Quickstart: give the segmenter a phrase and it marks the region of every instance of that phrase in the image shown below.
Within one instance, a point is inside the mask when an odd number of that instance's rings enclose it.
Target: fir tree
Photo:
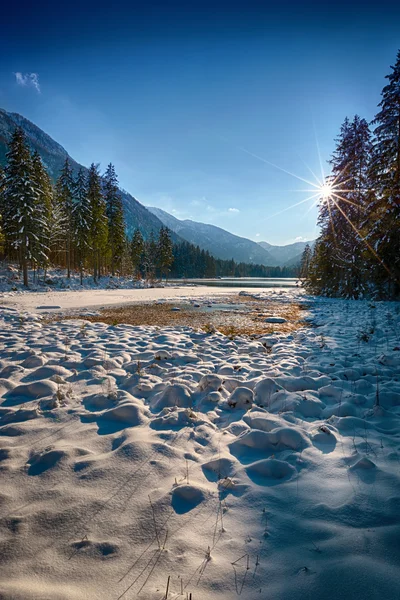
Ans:
[[[49,242],[49,228],[52,209],[53,197],[53,189],[50,178],[43,164],[39,154],[36,150],[32,156],[32,181],[37,191],[36,212],[36,217],[38,221],[37,238],[35,252],[38,258],[38,266],[46,267],[48,262]]]
[[[92,163],[89,170],[88,177],[88,186],[87,197],[89,202],[91,214],[90,241],[92,252],[92,257],[94,280],[96,283],[100,276],[101,270],[102,258],[107,249],[108,237],[108,223],[106,211],[106,205],[102,193],[101,178],[99,174],[98,166]]]
[[[76,246],[79,259],[80,282],[83,283],[83,272],[84,264],[90,250],[90,238],[92,219],[91,210],[91,206],[88,198],[88,194],[86,176],[84,170],[80,168],[74,185],[73,202],[73,232],[74,242]]]
[[[65,224],[65,245],[67,274],[67,278],[70,278],[72,256],[73,236],[73,199],[74,183],[72,170],[70,163],[69,158],[67,157],[56,184],[56,195],[57,201],[63,214],[63,220]]]
[[[309,244],[306,244],[306,245],[302,254],[300,269],[300,277],[303,279],[307,279],[308,277],[310,265],[312,257],[312,250]]]
[[[157,252],[158,258],[158,265],[161,271],[161,274],[165,274],[167,280],[169,271],[174,259],[173,252],[173,247],[170,234],[168,228],[164,226],[160,228],[159,235]]]
[[[118,182],[114,166],[110,163],[107,168],[104,178],[104,196],[106,204],[106,208],[108,221],[108,237],[111,254],[111,270],[113,276],[115,272],[116,267],[120,267],[121,260],[125,245],[125,224],[122,200],[118,186]]]
[[[45,259],[43,249],[39,242],[39,232],[43,225],[41,214],[37,209],[39,194],[34,182],[32,159],[29,149],[26,143],[22,128],[17,128],[13,134],[9,146],[9,150],[7,154],[6,179],[4,198],[4,230],[7,241],[12,247],[18,250],[20,264],[23,274],[23,284],[28,288],[28,261],[41,262]]]
[[[0,165],[0,249],[3,253],[4,238],[3,231],[3,220],[5,201],[5,186],[6,178],[4,169]]]
[[[373,155],[371,174],[375,195],[372,199],[368,208],[369,215],[373,215],[373,219],[369,226],[368,240],[374,250],[371,257],[371,263],[373,264],[375,281],[381,290],[396,296],[400,293],[400,236],[399,232],[400,214],[400,50],[395,65],[391,67],[392,71],[387,77],[388,83],[382,90],[382,99],[379,105],[380,109],[373,122],[376,126],[374,133],[376,138]]]
[[[371,153],[371,136],[367,122],[356,115],[351,122],[347,117],[341,127],[335,151],[331,160],[332,174],[328,182],[334,187],[332,193],[329,197],[321,199],[318,222],[321,228],[321,232],[312,260],[313,290],[327,295],[357,298],[366,291],[368,276],[365,267],[364,255],[367,247],[361,231],[361,224],[364,218],[370,186],[369,173],[369,165]]]
[[[144,242],[143,237],[139,229],[135,229],[131,242],[130,247],[131,260],[132,262],[134,273],[137,277],[139,275],[140,269],[142,262],[144,250]]]
[[[142,262],[144,273],[146,279],[153,279],[155,276],[155,272],[157,267],[158,259],[158,249],[153,230],[152,232],[151,230],[148,240],[145,242]]]

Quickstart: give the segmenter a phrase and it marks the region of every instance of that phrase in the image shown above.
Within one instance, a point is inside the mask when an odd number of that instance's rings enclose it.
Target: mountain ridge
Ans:
[[[231,233],[217,226],[198,222],[189,219],[183,220],[178,219],[169,213],[157,207],[147,207],[154,214],[170,229],[190,242],[209,252],[216,257],[226,260],[234,259],[237,262],[260,264],[273,267],[278,265],[269,252],[253,241],[248,239]]]
[[[23,129],[30,147],[38,151],[53,181],[57,179],[66,158],[68,157],[72,168],[75,174],[81,166],[87,172],[88,168],[73,159],[62,145],[57,142],[39,127],[18,113],[12,113],[0,108],[0,165],[4,165],[6,160],[7,145],[10,137],[15,128],[19,126]],[[146,239],[152,231],[156,234],[163,225],[161,221],[128,192],[120,188],[121,197],[124,203],[127,234],[131,237],[135,228],[139,228]],[[174,242],[183,241],[175,233],[172,237]]]

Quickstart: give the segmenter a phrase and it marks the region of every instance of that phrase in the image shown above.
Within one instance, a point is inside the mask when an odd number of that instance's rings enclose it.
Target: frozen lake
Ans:
[[[298,282],[298,279],[292,278],[255,278],[250,277],[244,278],[238,278],[234,277],[230,278],[226,278],[216,279],[212,278],[196,279],[174,279],[169,281],[172,283],[183,283],[210,286],[224,287],[257,288],[294,288]]]

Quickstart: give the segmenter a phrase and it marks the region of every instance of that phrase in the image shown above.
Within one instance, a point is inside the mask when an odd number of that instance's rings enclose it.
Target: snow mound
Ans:
[[[219,376],[215,374],[207,374],[200,379],[199,384],[199,391],[209,391],[207,392],[215,391],[219,391],[223,384],[223,379]]]
[[[265,378],[257,383],[254,388],[255,400],[256,403],[261,406],[268,406],[271,400],[271,396],[278,391],[282,389],[282,386],[277,383],[274,379],[270,378]]]
[[[286,461],[269,458],[252,463],[246,467],[246,471],[250,478],[257,483],[263,485],[270,485],[271,483],[267,481],[265,482],[262,480],[277,480],[281,481],[289,479],[296,474],[296,469]]]
[[[37,381],[27,384],[22,384],[17,386],[5,395],[9,398],[21,398],[30,400],[34,399],[38,399],[44,397],[52,395],[57,392],[57,386],[54,382],[48,381]]]
[[[99,416],[99,419],[103,421],[117,421],[126,424],[127,427],[132,427],[141,425],[147,421],[143,413],[143,408],[138,405],[131,403],[125,403],[117,406],[117,407],[106,410]]]
[[[173,508],[177,514],[183,514],[189,512],[206,499],[207,493],[205,490],[198,486],[187,484],[182,484],[173,488],[172,493],[172,499],[171,503]]]
[[[229,445],[232,452],[240,457],[245,456],[251,451],[265,453],[274,453],[289,449],[296,450],[303,450],[309,443],[303,434],[294,428],[282,427],[271,432],[267,432],[259,430],[251,430],[240,437]]]
[[[188,389],[182,385],[178,384],[173,384],[168,386],[162,391],[153,397],[150,402],[150,406],[153,412],[158,412],[167,407],[173,407],[188,408],[192,405],[191,395]]]
[[[239,386],[232,392],[227,401],[228,405],[232,408],[241,409],[247,409],[251,408],[253,403],[254,397],[253,391],[246,387],[241,387]]]
[[[362,457],[362,458],[358,460],[355,464],[350,467],[350,470],[366,470],[375,469],[376,467],[375,463],[368,458],[366,457]]]
[[[204,474],[209,481],[217,481],[226,477],[234,475],[235,471],[235,463],[232,459],[228,458],[220,458],[206,462],[202,465],[202,469]]]

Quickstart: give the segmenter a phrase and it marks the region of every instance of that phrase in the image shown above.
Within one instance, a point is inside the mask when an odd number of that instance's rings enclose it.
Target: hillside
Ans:
[[[269,244],[268,242],[262,241],[258,243],[262,248],[269,252],[271,256],[275,259],[280,266],[294,266],[300,263],[301,257],[305,247],[308,243],[312,248],[314,245],[314,241],[301,241],[286,245],[281,246]]]
[[[71,157],[64,148],[37,126],[22,116],[16,113],[10,113],[0,108],[0,165],[4,165],[6,159],[7,145],[9,138],[16,126],[20,126],[24,131],[31,148],[39,152],[46,167],[54,182],[58,176],[66,158],[69,157],[72,167],[75,172],[82,166]],[[131,236],[137,226],[140,230],[146,239],[151,231],[158,232],[162,224],[160,220],[135,199],[132,195],[121,189],[121,194],[123,198],[128,236]],[[179,237],[175,237],[175,241],[178,241]]]
[[[233,234],[223,229],[216,226],[197,222],[190,220],[180,220],[159,208],[153,207],[147,208],[162,221],[168,228],[188,241],[208,251],[215,257],[227,260],[233,259],[237,262],[242,262],[256,264],[261,264],[267,266],[277,266],[277,262],[270,253],[255,242],[248,239]]]

